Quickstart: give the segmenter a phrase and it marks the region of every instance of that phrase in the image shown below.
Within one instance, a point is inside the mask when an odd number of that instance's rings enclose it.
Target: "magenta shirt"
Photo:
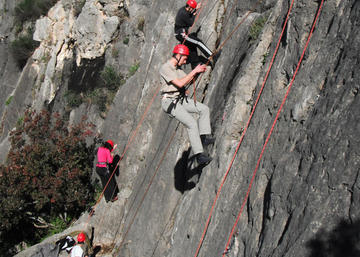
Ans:
[[[112,163],[113,159],[110,153],[110,150],[104,147],[99,147],[97,153],[97,162],[96,166],[99,167],[105,167],[108,165],[104,164],[98,164],[101,163]]]

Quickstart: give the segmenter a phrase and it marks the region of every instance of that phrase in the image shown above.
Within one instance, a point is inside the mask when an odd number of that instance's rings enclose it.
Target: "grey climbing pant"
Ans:
[[[200,135],[207,135],[211,134],[210,115],[208,106],[199,102],[196,102],[196,106],[193,99],[186,99],[178,101],[174,107],[169,110],[169,105],[173,102],[174,98],[162,98],[162,109],[166,112],[170,111],[169,114],[175,118],[183,124],[187,129],[189,138],[194,154],[203,153],[203,147],[201,142]],[[192,113],[195,113],[199,115],[198,121],[193,117]]]

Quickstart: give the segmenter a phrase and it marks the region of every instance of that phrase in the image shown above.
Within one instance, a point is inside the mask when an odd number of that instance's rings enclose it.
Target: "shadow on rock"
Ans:
[[[335,228],[335,229],[329,232],[321,230],[316,234],[315,238],[311,240],[307,243],[307,247],[310,248],[310,253],[309,257],[356,257],[360,256],[360,220],[352,223],[347,221],[343,220]]]
[[[195,156],[189,157],[191,150],[191,146],[188,150],[183,152],[182,156],[178,161],[175,166],[174,171],[174,182],[176,190],[181,191],[179,192],[183,193],[194,188],[198,182],[203,168],[202,166],[196,166]]]

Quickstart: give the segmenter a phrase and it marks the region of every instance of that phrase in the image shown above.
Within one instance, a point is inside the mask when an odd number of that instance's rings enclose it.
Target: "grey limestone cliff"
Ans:
[[[207,149],[214,161],[201,170],[190,164],[192,155],[185,128],[160,110],[159,95],[151,102],[159,82],[158,68],[171,56],[172,47],[177,43],[173,35],[173,26],[176,12],[186,1],[88,0],[76,17],[71,0],[59,0],[47,15],[37,20],[34,37],[41,43],[22,71],[18,71],[6,49],[10,46],[5,39],[0,42],[0,73],[1,101],[6,101],[12,94],[14,100],[8,105],[1,105],[1,159],[5,160],[8,149],[7,135],[27,105],[38,109],[44,106],[64,113],[64,94],[68,88],[89,87],[104,66],[111,65],[125,73],[134,62],[141,64],[134,76],[128,77],[125,84],[120,87],[106,115],[102,117],[92,103],[83,103],[68,114],[75,123],[86,112],[103,136],[117,141],[121,153],[126,148],[125,158],[120,162],[119,201],[112,203],[100,202],[88,225],[94,227],[94,244],[103,248],[96,256],[164,256],[173,257],[194,256],[206,223],[216,193],[233,157],[270,63],[292,0],[263,1],[258,4],[254,1],[203,1],[203,9],[196,26],[201,26],[200,35],[213,50],[224,42],[238,23],[242,24],[224,46],[214,68],[205,73],[196,92],[197,99],[209,105],[215,144]],[[296,77],[265,150],[226,256],[280,256],[303,257],[326,256],[356,256],[360,254],[359,242],[360,186],[359,177],[360,157],[359,153],[360,111],[359,93],[360,47],[360,2],[356,0],[327,0],[323,4],[317,24]],[[244,199],[265,141],[293,76],[321,2],[315,1],[295,0],[273,65],[251,122],[214,207],[210,223],[198,256],[222,256],[229,235]],[[265,21],[257,38],[251,34],[258,19]],[[11,32],[11,25],[6,26],[1,23],[1,38]],[[76,222],[80,227],[87,222],[88,212]],[[16,255],[28,256],[38,245]],[[0,0],[10,10],[15,7],[8,1]],[[43,55],[49,56],[48,62],[43,62]]]

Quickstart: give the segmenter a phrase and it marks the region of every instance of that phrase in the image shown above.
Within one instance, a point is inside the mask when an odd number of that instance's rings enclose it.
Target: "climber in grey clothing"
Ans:
[[[187,75],[180,67],[185,64],[190,51],[185,45],[179,44],[173,49],[173,57],[160,67],[160,71],[162,88],[161,92],[162,96],[162,109],[185,125],[188,131],[189,139],[198,163],[200,165],[206,165],[213,159],[204,153],[203,146],[214,143],[215,139],[210,137],[211,133],[209,107],[199,102],[195,104],[194,100],[187,97],[187,93],[186,86],[194,79],[197,74],[202,73],[206,70],[206,65],[199,65],[189,73]],[[200,117],[198,123],[194,118],[190,113],[198,113]]]

